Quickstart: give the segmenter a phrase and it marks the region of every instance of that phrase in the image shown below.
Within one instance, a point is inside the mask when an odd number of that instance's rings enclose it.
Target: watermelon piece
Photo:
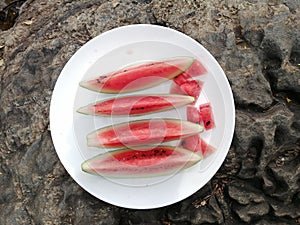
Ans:
[[[121,178],[140,178],[161,176],[171,174],[192,166],[201,160],[201,156],[184,149],[172,146],[157,146],[153,147],[143,146],[136,149],[131,149],[127,148],[108,152],[98,155],[82,163],[82,170],[88,173],[106,177]]]
[[[214,147],[206,142],[198,135],[194,135],[186,138],[184,138],[180,141],[179,146],[180,147],[187,149],[191,151],[200,153],[204,159],[216,151],[215,147]]]
[[[206,130],[209,130],[214,128],[215,126],[212,110],[210,103],[204,103],[199,106],[199,108],[196,108],[196,107],[192,105],[188,105],[186,111],[187,109],[187,120],[191,122],[203,125]]]
[[[183,121],[178,119],[147,119],[141,120],[131,121],[110,126],[102,128],[91,133],[87,135],[87,142],[88,146],[94,147],[105,148],[117,148],[131,146],[137,146],[141,145],[154,144],[176,140],[177,140],[183,137],[187,137],[201,132],[203,131],[203,126],[193,123],[187,121]]]
[[[210,145],[202,139],[200,139],[201,143],[201,153],[203,158],[206,158],[207,157],[216,151],[215,147],[214,147],[211,145]]]
[[[205,128],[207,130],[211,129],[215,127],[215,124],[213,116],[212,109],[210,103],[206,103],[199,106],[199,113],[201,120],[200,124],[202,124]]]
[[[184,72],[173,78],[173,80],[176,84],[180,86],[181,85],[196,76],[202,75],[206,73],[207,73],[207,71],[201,62],[195,59],[192,65]]]
[[[200,140],[201,142],[199,135],[192,135],[192,136],[181,139],[180,144],[179,142],[179,147],[181,147],[189,150],[195,152],[197,152],[201,150],[201,144]]]
[[[194,123],[200,124],[201,120],[198,108],[196,108],[196,107],[192,105],[188,105],[186,109],[187,115],[187,120]]]
[[[173,78],[189,68],[195,60],[190,57],[179,57],[158,61],[144,63],[124,68],[120,70],[105,74],[94,79],[84,81],[80,82],[80,86],[95,91],[105,93],[125,93],[132,92],[152,87],[157,85],[163,82]]]
[[[205,74],[207,73],[207,71],[203,64],[199,61],[195,59],[192,64],[184,73],[188,74],[191,77],[193,77]]]
[[[173,80],[176,84],[180,86],[181,85],[188,81],[189,80],[193,78],[188,74],[186,73],[183,73],[179,75],[174,78],[173,79]]]
[[[192,96],[196,99],[198,99],[199,95],[200,95],[203,84],[204,83],[198,80],[189,80],[180,85],[180,89],[185,93],[190,96]]]
[[[202,89],[203,83],[202,81],[196,80],[187,80],[179,86],[175,82],[171,84],[170,91],[171,94],[173,94],[188,95],[194,97],[196,102],[196,100],[200,95]]]
[[[174,108],[186,105],[194,102],[194,98],[190,96],[182,95],[135,95],[133,96],[124,96],[105,100],[88,105],[77,110],[78,112],[91,115],[104,116],[137,116],[142,115],[174,109]]]
[[[180,85],[179,87],[176,83],[172,83],[170,89],[170,94],[177,94],[182,95],[186,95],[188,94],[184,92],[180,87]]]

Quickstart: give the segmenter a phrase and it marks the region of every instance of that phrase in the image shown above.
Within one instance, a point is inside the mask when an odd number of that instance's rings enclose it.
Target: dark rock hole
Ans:
[[[257,172],[257,167],[259,163],[262,150],[264,146],[264,142],[262,138],[258,137],[254,137],[251,141],[245,157],[242,162],[242,166],[239,172],[239,176],[244,179],[254,179],[255,176]],[[255,184],[256,184],[256,182],[252,183]]]
[[[158,21],[160,22],[156,22],[153,24],[157,25],[167,27],[167,23],[164,21]]]
[[[236,103],[236,108],[241,109],[239,110],[244,110],[250,112],[264,112],[266,109],[260,106],[253,103],[248,104],[244,104]]]
[[[139,3],[141,3],[149,4],[153,1],[151,0],[138,0]]]
[[[247,42],[249,44],[255,47],[259,47],[261,43],[264,38],[264,32],[261,28],[260,30],[252,30],[245,32],[244,37],[244,38]]]
[[[289,60],[291,64],[297,67],[299,67],[300,61],[300,40],[296,40],[292,48],[291,53]]]
[[[273,172],[272,167],[272,166],[276,166],[275,162],[274,164],[272,164],[267,167],[266,166],[266,171],[267,175],[272,182],[273,183],[273,187],[268,190],[265,191],[270,195],[276,198],[278,193],[283,193],[287,192],[289,188],[287,184],[283,178],[278,176]],[[284,201],[284,199],[280,199],[280,198],[277,200]]]
[[[289,137],[289,131],[287,127],[285,126],[278,126],[275,131],[274,140],[275,144],[277,147],[282,145],[286,143],[287,141],[288,143]]]
[[[278,45],[274,43],[270,40],[264,40],[262,44],[262,49],[264,53],[264,68],[267,70],[278,69],[281,67],[282,61],[281,51]]]
[[[17,17],[18,17],[20,8],[22,5],[26,0],[6,0],[5,2],[7,5],[1,9],[0,7],[0,30],[7,30],[13,26],[15,22]]]

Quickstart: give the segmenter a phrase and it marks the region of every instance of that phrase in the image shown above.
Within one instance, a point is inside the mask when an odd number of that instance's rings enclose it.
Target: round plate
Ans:
[[[225,159],[233,137],[235,117],[233,95],[227,79],[223,71],[215,59],[206,49],[193,39],[175,30],[155,25],[146,25],[140,24],[121,27],[106,32],[89,41],[73,55],[63,69],[58,79],[53,92],[50,109],[50,125],[53,142],[58,155],[63,165],[74,180],[89,193],[106,202],[119,206],[128,208],[143,209],[162,207],[180,201],[191,195],[204,186],[215,174]],[[195,165],[178,173],[167,176],[148,178],[122,179],[110,179],[88,174],[81,170],[81,163],[87,159],[103,151],[96,148],[87,147],[86,135],[94,130],[107,125],[130,120],[137,118],[105,118],[83,115],[76,112],[78,108],[101,99],[113,96],[93,92],[78,86],[80,81],[136,63],[167,58],[178,56],[191,56],[202,62],[209,73],[196,78],[204,82],[203,88],[197,105],[207,102],[211,103],[215,120],[216,128],[205,132],[200,136],[217,149],[214,153]],[[180,109],[161,113],[151,114],[150,118],[175,117],[186,118],[185,109]],[[172,80],[157,86],[137,93],[168,93]],[[137,119],[148,118],[144,116]]]

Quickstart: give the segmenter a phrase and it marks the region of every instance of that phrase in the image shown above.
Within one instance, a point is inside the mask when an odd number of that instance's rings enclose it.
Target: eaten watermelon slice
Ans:
[[[133,95],[129,96],[123,96],[116,98],[112,98],[97,102],[93,104],[88,105],[77,110],[78,112],[89,115],[106,116],[139,116],[147,114],[159,112],[169,110],[189,104],[194,102],[194,98],[190,96],[184,95]]]
[[[104,74],[93,79],[87,80],[80,82],[80,86],[95,91],[105,93],[125,93],[132,92],[152,87],[173,78],[187,70],[191,66],[194,61],[194,59],[190,57],[178,57],[169,59],[152,62],[149,62],[128,67],[110,73]]]
[[[192,166],[201,160],[201,156],[190,151],[182,148],[171,146],[157,146],[153,147],[147,146],[141,146],[136,149],[127,148],[108,152],[98,155],[82,163],[82,170],[88,173],[95,174],[106,177],[121,178],[136,178],[153,177],[171,174]]]
[[[117,148],[130,146],[134,146],[156,144],[170,141],[177,140],[183,137],[187,137],[201,132],[204,130],[203,126],[198,124],[192,123],[188,121],[184,121],[177,119],[147,119],[141,120],[131,121],[110,126],[105,127],[95,131],[91,133],[87,136],[87,141],[88,146],[92,147],[107,148]]]
[[[215,127],[215,124],[213,116],[212,109],[210,103],[204,103],[199,106],[199,108],[195,107],[196,106],[188,105],[187,108],[187,120],[191,122],[203,125],[206,130],[209,130]]]
[[[180,141],[179,146],[180,147],[187,149],[194,152],[198,152],[201,153],[202,157],[205,158],[212,154],[217,149],[211,145],[210,145],[201,138],[200,135],[192,135],[194,136],[189,136],[191,137],[184,138]]]

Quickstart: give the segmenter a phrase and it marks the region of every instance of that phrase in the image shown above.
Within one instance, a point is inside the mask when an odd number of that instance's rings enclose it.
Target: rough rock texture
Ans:
[[[14,27],[0,34],[0,206],[0,224],[104,224],[140,225],[241,224],[300,224],[300,61],[300,2],[296,0],[229,0],[225,1],[217,0],[208,1],[202,0],[151,0],[122,1],[86,0],[71,1],[67,0],[27,0]],[[203,44],[216,58],[224,69],[232,87],[236,104],[236,128],[233,142],[228,155],[221,169],[208,184],[192,196],[176,204],[158,209],[141,211],[125,209],[107,204],[89,195],[70,178],[61,164],[55,152],[48,128],[49,103],[56,80],[65,63],[85,42],[103,32],[115,27],[137,23],[151,23],[170,27],[183,32]]]

